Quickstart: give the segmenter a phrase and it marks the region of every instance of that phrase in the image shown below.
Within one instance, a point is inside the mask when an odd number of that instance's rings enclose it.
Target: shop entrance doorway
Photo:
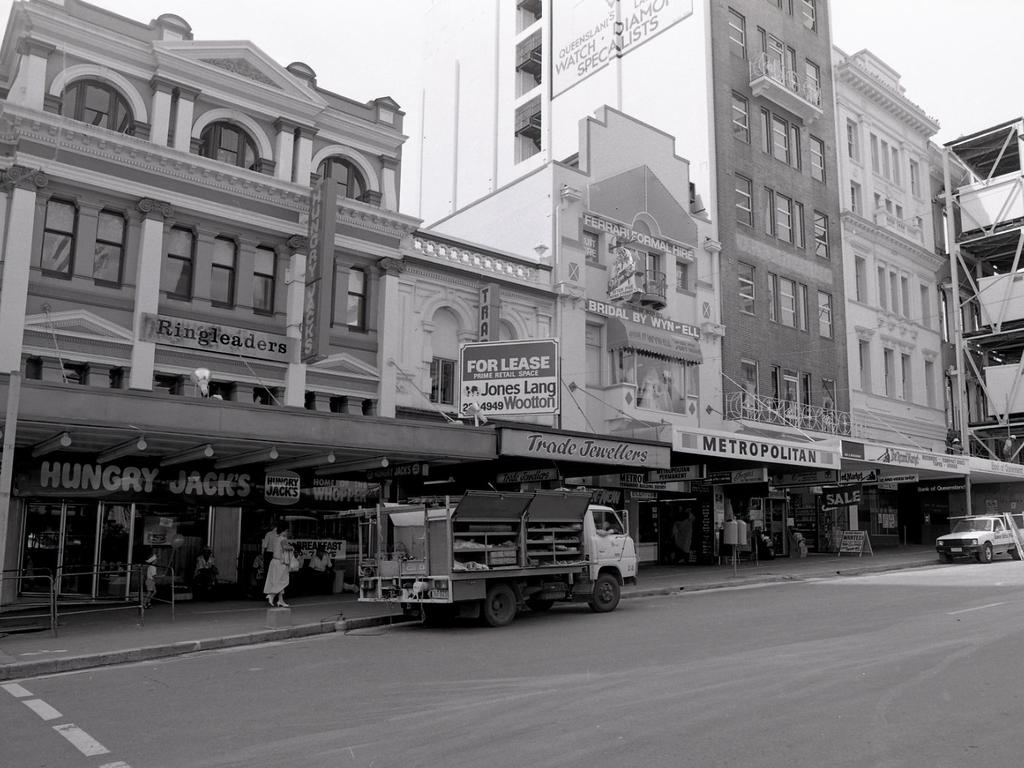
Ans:
[[[90,596],[94,594],[99,517],[96,504],[60,502],[35,502],[28,505],[26,518],[23,567],[25,575],[52,576],[55,580],[58,595],[73,595]],[[30,579],[23,581],[22,592],[39,592],[49,590],[49,582],[46,578]]]

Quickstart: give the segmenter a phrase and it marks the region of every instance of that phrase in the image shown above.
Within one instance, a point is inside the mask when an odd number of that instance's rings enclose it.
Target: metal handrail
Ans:
[[[59,568],[54,583],[55,600],[64,579],[72,577],[110,575],[127,576],[128,596],[123,599],[124,605],[106,605],[102,608],[96,607],[77,610],[73,613],[98,613],[121,610],[138,610],[139,624],[144,624],[145,612],[145,570],[151,565],[147,563],[131,563],[112,568],[93,567],[77,571],[70,571]],[[169,604],[171,608],[171,621],[175,619],[174,569],[169,566],[154,564],[158,571],[165,571],[169,578],[171,590],[170,600],[153,599],[156,601]],[[137,599],[133,598],[131,587],[133,578],[137,578],[138,588]]]
[[[849,413],[817,406],[803,405],[793,402],[760,396],[744,392],[733,392],[725,394],[725,418],[738,420],[742,419],[763,423],[798,428],[802,430],[849,436],[851,432],[851,421]]]
[[[48,616],[52,635],[56,638],[58,622],[57,618],[56,593],[54,578],[49,569],[41,568],[33,568],[31,574],[25,573],[25,569],[9,569],[0,571],[0,593],[2,593],[4,579],[16,581],[46,579],[50,585],[46,593],[46,605],[48,609],[46,613],[31,613],[17,612],[16,619],[32,619]],[[29,607],[36,605],[41,605],[45,603],[23,603],[18,606]],[[7,619],[1,612],[0,621]],[[34,571],[46,571],[43,573],[38,573]]]

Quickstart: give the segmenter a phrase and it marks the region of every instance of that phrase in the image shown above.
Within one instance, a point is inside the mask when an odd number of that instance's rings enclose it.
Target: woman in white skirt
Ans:
[[[293,556],[292,552],[293,548],[288,538],[287,524],[278,524],[277,529],[278,537],[273,549],[273,555],[269,565],[263,590],[271,607],[290,607],[283,599],[284,590],[288,587],[290,578],[290,561]]]

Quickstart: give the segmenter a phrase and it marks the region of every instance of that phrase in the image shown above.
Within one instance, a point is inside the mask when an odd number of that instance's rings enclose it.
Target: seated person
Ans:
[[[334,574],[332,557],[327,556],[323,547],[318,547],[309,559],[307,567],[307,580],[310,591],[323,594],[331,594],[333,590]]]
[[[218,570],[214,562],[211,548],[204,548],[197,559],[193,579],[193,588],[197,594],[208,594],[212,592],[217,583]]]

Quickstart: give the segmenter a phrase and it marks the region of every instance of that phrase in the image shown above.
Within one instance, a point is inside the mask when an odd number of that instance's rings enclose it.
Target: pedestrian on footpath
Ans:
[[[272,525],[270,529],[265,534],[262,541],[263,565],[263,574],[268,573],[271,559],[272,559],[275,545],[278,534],[279,525]]]
[[[277,535],[264,586],[264,592],[271,607],[290,607],[284,600],[284,591],[288,587],[290,579],[290,567],[293,556],[293,548],[288,538],[287,524],[281,523],[276,526]]]
[[[145,590],[144,594],[143,607],[150,608],[156,592],[157,556],[155,552],[147,558],[144,572]]]

